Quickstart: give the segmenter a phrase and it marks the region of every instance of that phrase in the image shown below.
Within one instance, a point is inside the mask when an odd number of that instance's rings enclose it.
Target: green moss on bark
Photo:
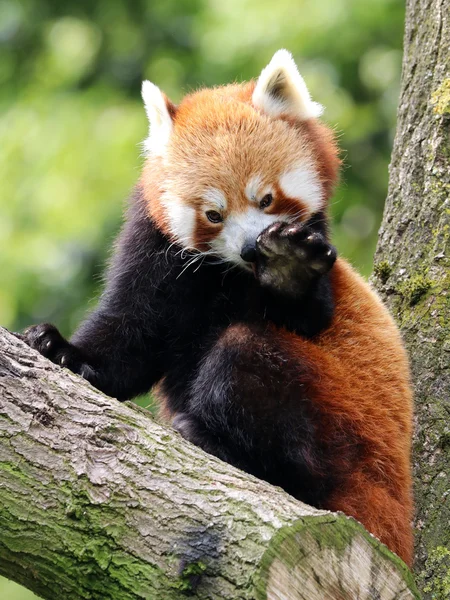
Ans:
[[[399,283],[396,288],[397,293],[401,295],[406,300],[411,307],[417,304],[432,286],[432,280],[422,273],[416,273],[408,278],[408,279]]]
[[[182,569],[180,574],[176,580],[171,584],[174,589],[187,593],[194,592],[199,582],[201,577],[205,572],[207,568],[206,564],[201,561],[197,561],[188,564]]]
[[[379,279],[382,284],[385,284],[389,278],[389,277],[392,272],[392,268],[388,261],[384,260],[375,264],[373,270],[375,277]]]

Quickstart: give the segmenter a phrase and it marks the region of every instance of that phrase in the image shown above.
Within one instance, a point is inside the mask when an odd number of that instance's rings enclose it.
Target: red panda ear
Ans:
[[[150,127],[148,137],[144,143],[145,152],[161,156],[164,154],[172,132],[173,126],[173,118],[175,114],[175,107],[160,89],[148,80],[143,82],[141,92]]]
[[[296,66],[291,54],[286,50],[279,50],[273,57],[270,63],[262,71],[253,93],[252,100],[254,106],[270,116],[276,117],[287,115],[297,119],[304,120],[322,115],[323,107],[312,100],[306,85]]]

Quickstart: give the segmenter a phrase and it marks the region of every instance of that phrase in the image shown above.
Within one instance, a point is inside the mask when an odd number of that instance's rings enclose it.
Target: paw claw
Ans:
[[[293,234],[297,233],[297,228],[294,226],[286,230],[286,233],[291,235],[295,235]]]
[[[29,346],[56,364],[66,367],[75,372],[79,370],[80,365],[82,361],[79,351],[68,342],[53,325],[47,324],[42,324],[27,328],[24,333],[24,339]]]

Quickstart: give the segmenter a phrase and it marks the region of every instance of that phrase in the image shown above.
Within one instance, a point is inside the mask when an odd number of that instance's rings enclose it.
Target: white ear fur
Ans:
[[[262,71],[254,90],[252,100],[254,106],[270,116],[277,117],[283,114],[303,120],[320,116],[324,108],[319,104],[312,101],[306,85],[291,55],[287,50],[282,49],[277,51],[270,62]]]
[[[159,88],[148,80],[142,82],[142,88],[141,92],[146,112],[150,125],[149,136],[144,142],[145,152],[163,156],[173,128],[173,123],[167,105],[165,97]]]

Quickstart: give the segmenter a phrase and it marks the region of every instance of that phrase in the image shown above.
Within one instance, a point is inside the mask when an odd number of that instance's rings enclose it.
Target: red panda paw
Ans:
[[[50,360],[54,363],[69,369],[73,372],[87,379],[91,378],[94,372],[90,365],[84,359],[80,351],[76,348],[62,336],[57,328],[50,324],[41,324],[28,327],[24,332],[24,341],[32,348],[36,350],[42,355]]]
[[[322,234],[311,227],[300,224],[292,224],[277,222],[270,226],[260,234],[256,242],[257,256],[255,273],[262,285],[271,287],[294,294],[305,292],[309,283],[330,271],[337,257],[336,249],[330,244]]]

